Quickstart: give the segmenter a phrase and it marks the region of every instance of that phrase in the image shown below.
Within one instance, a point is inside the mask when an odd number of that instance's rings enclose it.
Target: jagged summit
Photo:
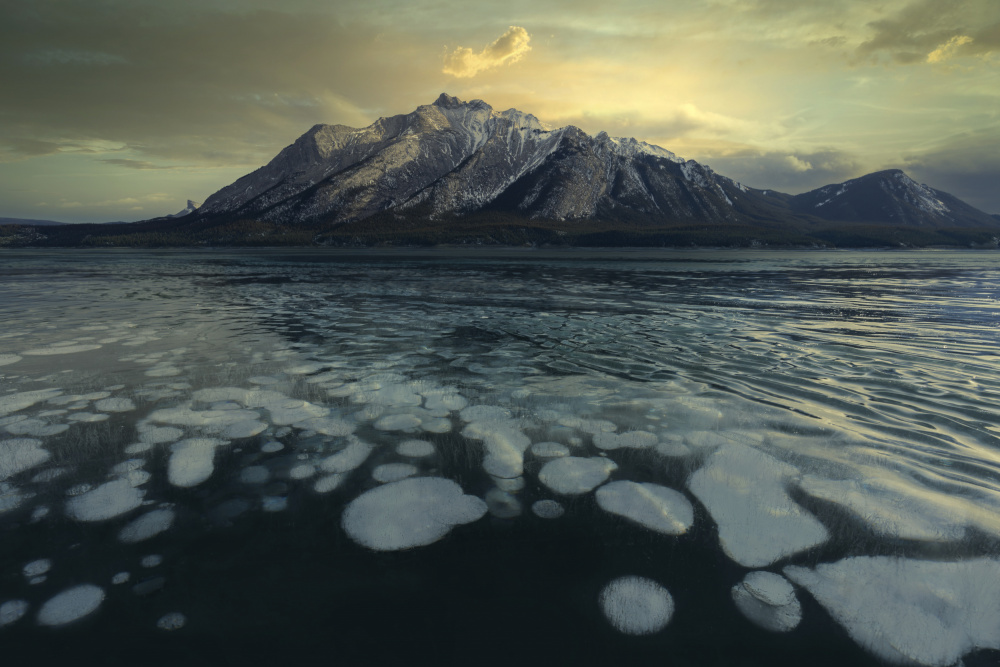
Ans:
[[[593,137],[574,125],[551,129],[531,114],[513,108],[498,112],[482,100],[465,101],[442,92],[435,101],[405,114],[380,118],[365,128],[320,124],[311,128],[266,165],[213,194],[196,212],[198,219],[221,216],[257,219],[281,224],[352,223],[388,212],[439,220],[486,211],[503,211],[523,218],[557,220],[623,220],[666,223],[756,224],[760,222],[841,220],[939,226],[996,221],[944,193],[918,184],[898,170],[887,170],[794,197],[746,187],[692,160],[686,160],[663,148],[634,138],[612,137],[603,131]]]

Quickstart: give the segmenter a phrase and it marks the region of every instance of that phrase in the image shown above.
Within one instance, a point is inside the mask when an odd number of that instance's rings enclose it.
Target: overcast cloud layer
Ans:
[[[82,221],[137,220],[181,210],[187,198],[199,200],[265,162],[315,123],[369,124],[380,116],[408,112],[445,91],[464,99],[482,98],[498,109],[520,108],[555,126],[574,124],[593,134],[601,130],[654,142],[746,183],[796,193],[884,168],[898,167],[989,212],[1000,212],[1000,73],[1000,3],[995,0],[915,0],[799,2],[795,0],[627,0],[623,2],[515,0],[499,3],[375,0],[366,3],[160,0],[0,0],[0,216]]]

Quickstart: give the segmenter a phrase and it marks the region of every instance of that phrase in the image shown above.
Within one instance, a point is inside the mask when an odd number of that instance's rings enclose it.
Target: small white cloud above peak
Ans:
[[[518,61],[526,53],[531,50],[529,43],[531,37],[525,28],[517,26],[511,26],[502,35],[478,52],[468,47],[459,47],[445,55],[443,73],[460,78],[470,78],[482,71]]]

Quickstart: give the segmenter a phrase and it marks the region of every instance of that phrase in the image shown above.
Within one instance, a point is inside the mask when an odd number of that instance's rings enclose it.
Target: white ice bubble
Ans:
[[[510,419],[511,415],[510,411],[504,408],[497,406],[478,405],[465,408],[461,410],[460,415],[463,420],[467,422],[488,421],[502,421]]]
[[[383,485],[367,491],[347,505],[342,517],[342,526],[351,539],[364,546],[381,551],[397,550],[430,544],[442,538],[455,526],[475,521],[482,517],[487,511],[486,503],[478,497],[466,495],[458,484],[448,479],[431,477],[415,477]]]
[[[261,446],[260,451],[264,453],[274,453],[280,451],[284,449],[284,445],[280,442],[276,441],[270,441]]]
[[[28,435],[38,437],[47,437],[61,433],[69,429],[69,426],[65,424],[51,424],[43,420],[31,418],[23,418],[2,427],[8,432],[13,435]]]
[[[36,439],[28,438],[14,438],[16,439],[0,440],[0,482],[10,477],[47,461],[50,457],[50,453],[41,447],[42,442]]]
[[[964,654],[976,649],[1000,649],[1000,561],[988,559],[945,562],[888,557],[852,557],[833,563],[820,564],[814,569],[796,566],[785,567],[784,572],[794,582],[806,588],[858,644],[886,661],[899,664],[914,664],[942,667],[958,663]]]
[[[295,422],[294,426],[301,429],[308,430],[330,436],[347,436],[354,432],[355,425],[342,419],[331,417],[315,417]]]
[[[825,527],[790,498],[786,490],[787,480],[799,473],[797,469],[751,447],[729,444],[721,447],[709,457],[704,467],[692,474],[688,481],[689,490],[703,503],[718,526],[720,544],[728,556],[745,567],[764,567],[782,558],[824,543],[829,538]]]
[[[512,494],[499,488],[493,488],[488,491],[485,496],[485,501],[489,511],[493,516],[500,518],[513,518],[522,515],[522,507],[520,501]]]
[[[421,425],[421,419],[411,414],[397,414],[383,417],[379,419],[374,423],[374,427],[378,430],[393,431],[403,431],[412,429]]]
[[[315,373],[328,367],[330,364],[319,362],[301,362],[299,363],[285,368],[284,372],[290,375],[307,375]]]
[[[4,353],[0,355],[0,366],[3,366],[15,363],[21,360],[22,358],[21,356],[14,354]]]
[[[743,581],[731,588],[731,595],[737,607],[746,618],[760,627],[775,632],[787,632],[798,626],[802,616],[801,606],[796,597],[793,586],[783,577],[774,573],[763,571],[749,572]]]
[[[174,427],[159,427],[147,424],[138,426],[140,442],[155,444],[173,442],[181,438],[184,433],[181,429]]]
[[[86,412],[78,412],[67,417],[70,421],[91,423],[103,421],[107,420],[109,417],[107,414]]]
[[[22,352],[23,355],[42,356],[66,354],[76,353],[100,349],[102,346],[98,344],[85,344],[81,345],[63,345],[40,348],[36,348]]]
[[[494,420],[473,421],[467,424],[461,434],[467,438],[482,441],[486,452],[483,462],[483,469],[492,476],[510,478],[522,476],[524,453],[531,444],[530,440],[520,429],[516,421],[509,419],[492,419]],[[463,420],[467,415],[493,414],[501,409],[490,406],[475,406],[462,411]]]
[[[131,455],[139,454],[147,452],[152,449],[154,445],[152,443],[144,442],[134,443],[129,445],[124,448],[124,453]]]
[[[600,593],[599,602],[604,615],[615,629],[625,634],[634,635],[646,635],[658,632],[668,625],[674,610],[673,598],[665,588],[651,579],[635,576],[628,576],[615,579],[605,586]]]
[[[58,626],[70,623],[84,617],[96,610],[105,598],[104,590],[96,585],[85,584],[70,588],[58,594],[44,603],[37,616],[38,624],[45,626]]]
[[[26,600],[9,600],[0,604],[0,628],[9,625],[21,619],[26,613],[30,605]]]
[[[355,438],[342,450],[320,461],[319,467],[323,472],[333,473],[348,472],[357,468],[365,461],[374,449],[373,445]]]
[[[34,508],[31,514],[30,521],[34,523],[39,521],[45,517],[50,513],[50,507],[43,505],[39,505]]]
[[[186,487],[193,487],[203,482],[209,478],[214,470],[214,454],[217,447],[225,443],[219,440],[204,438],[198,438],[180,441],[171,446],[172,453],[168,463],[168,479],[173,486]]]
[[[158,566],[162,563],[163,559],[161,555],[156,554],[152,554],[146,556],[141,559],[140,563],[142,567],[147,568],[153,568]]]
[[[62,391],[58,389],[47,389],[12,393],[0,396],[0,417],[13,413],[36,404],[37,403],[51,399],[62,394]]]
[[[151,377],[171,377],[180,375],[181,371],[175,366],[167,362],[162,362],[145,371],[145,375]]]
[[[547,462],[541,469],[539,473],[539,480],[549,488],[557,493],[570,495],[586,493],[605,482],[610,474],[617,469],[617,465],[611,460],[601,457],[584,458],[580,457],[563,457]]]
[[[420,426],[421,430],[430,433],[446,433],[452,431],[452,424],[450,420],[446,418],[422,418]]]
[[[52,561],[46,558],[32,561],[24,565],[22,572],[26,578],[30,578],[39,576],[48,573],[52,566]]]
[[[638,483],[630,481],[616,481],[601,487],[596,494],[597,504],[604,510],[624,517],[646,528],[669,535],[679,535],[685,533],[691,526],[694,518],[693,507],[684,495],[673,489],[650,483]]]
[[[269,469],[265,466],[250,466],[241,470],[240,477],[240,481],[246,484],[250,484],[257,485],[266,483],[270,478],[271,475]]]
[[[321,477],[314,483],[313,488],[317,493],[324,494],[332,491],[339,487],[342,482],[346,479],[347,475],[346,473],[336,473]]]
[[[66,514],[72,518],[81,521],[103,521],[122,515],[141,505],[144,492],[131,486],[127,480],[117,479],[101,485],[80,495],[70,498],[66,503]]]
[[[420,458],[433,455],[435,451],[433,444],[422,440],[416,440],[412,439],[402,442],[397,446],[396,451],[399,455],[414,458]]]
[[[47,575],[42,575],[38,576],[32,577],[28,580],[28,585],[38,585],[45,582],[47,579]]]
[[[556,501],[548,499],[537,501],[531,505],[531,509],[534,514],[539,517],[545,519],[553,519],[561,517],[565,512],[564,507]]]
[[[288,502],[286,497],[280,496],[264,496],[262,499],[262,509],[266,512],[275,512],[284,511],[287,507]]]
[[[173,524],[175,517],[174,511],[169,509],[156,509],[135,519],[121,529],[118,535],[119,540],[125,543],[136,543],[153,537],[169,529]]]
[[[292,467],[289,471],[289,478],[296,480],[306,479],[315,475],[316,471],[315,465],[307,464],[299,464]]]
[[[379,465],[372,472],[372,478],[381,483],[395,482],[417,474],[419,471],[417,467],[406,463],[391,463]]]
[[[620,434],[601,432],[594,435],[593,440],[595,446],[601,449],[607,450],[611,450],[623,448],[642,448],[653,447],[658,444],[658,438],[654,434],[644,431],[632,431]]]
[[[220,437],[227,439],[240,439],[252,437],[266,430],[267,425],[261,422],[254,420],[242,420],[231,424],[221,431]]]
[[[569,448],[559,443],[553,442],[540,442],[532,445],[530,450],[533,455],[540,458],[556,458],[569,456],[570,452]]]
[[[179,612],[171,612],[161,617],[157,622],[157,627],[166,631],[173,631],[182,628],[186,623],[186,619],[185,615]]]
[[[108,398],[97,401],[94,405],[95,409],[107,412],[128,412],[136,409],[135,403],[128,398]]]
[[[126,583],[130,580],[130,572],[119,572],[112,576],[111,583],[114,585],[120,585]]]

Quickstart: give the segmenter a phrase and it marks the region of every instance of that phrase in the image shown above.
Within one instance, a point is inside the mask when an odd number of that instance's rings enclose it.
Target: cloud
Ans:
[[[1000,144],[1000,126],[964,132],[944,138],[936,145],[924,151],[903,156],[903,167],[912,177],[937,189],[947,192],[988,213],[1000,213],[1000,191],[995,184],[1000,183],[1000,156],[995,147]]]
[[[795,152],[764,151],[750,148],[701,158],[718,172],[752,187],[777,190],[796,194],[859,176],[866,172],[857,157],[842,151],[831,149]],[[866,171],[876,171],[874,167]]]
[[[478,53],[467,47],[459,47],[449,54],[445,54],[443,73],[459,78],[471,78],[481,71],[516,62],[532,49],[529,44],[531,38],[525,28],[517,26],[510,26],[508,30]]]
[[[954,56],[959,47],[974,41],[973,38],[966,35],[959,35],[953,37],[930,53],[925,60],[929,63],[935,63],[942,62]]]
[[[891,61],[899,64],[936,63],[960,55],[984,55],[1000,49],[1000,4],[993,0],[952,0],[946,3],[935,0],[917,0],[906,5],[895,14],[867,24],[874,34],[857,48],[857,54],[866,60],[877,60],[882,56],[888,56]]]
[[[116,166],[126,167],[131,169],[144,170],[171,169],[176,168],[172,166],[157,165],[151,162],[131,159],[119,158],[113,159],[101,159],[100,162]]]

